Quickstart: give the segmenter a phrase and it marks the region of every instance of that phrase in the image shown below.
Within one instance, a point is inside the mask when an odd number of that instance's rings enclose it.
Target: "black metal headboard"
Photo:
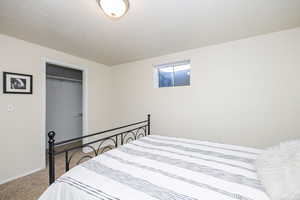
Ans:
[[[56,133],[53,131],[48,132],[48,141],[49,147],[48,151],[49,171],[49,185],[55,181],[55,156],[65,153],[65,171],[67,172],[70,168],[70,163],[72,159],[75,154],[74,150],[82,149],[87,148],[91,150],[92,154],[93,155],[89,154],[82,156],[76,164],[78,164],[82,161],[96,156],[108,150],[112,149],[129,142],[145,136],[150,135],[150,114],[147,115],[147,120],[107,130],[100,132],[79,137],[59,142],[55,142],[55,137]],[[98,138],[92,141],[87,141],[89,142],[84,143],[83,139],[90,138],[94,136],[98,136],[105,133],[114,133],[110,136],[107,136],[103,138]],[[72,147],[61,150],[56,150],[57,147],[62,147],[60,146],[65,145],[79,141],[83,142],[78,146]],[[110,145],[103,146],[107,140],[110,142]],[[96,149],[92,144],[94,145],[100,143]],[[124,130],[130,127],[135,127],[128,130]],[[68,152],[72,152],[71,156]]]

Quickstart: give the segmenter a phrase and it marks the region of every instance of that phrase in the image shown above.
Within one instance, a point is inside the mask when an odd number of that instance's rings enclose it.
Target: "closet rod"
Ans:
[[[46,75],[46,78],[54,79],[61,80],[69,81],[78,82],[82,82],[82,80],[80,80],[69,78],[62,77],[50,75]]]

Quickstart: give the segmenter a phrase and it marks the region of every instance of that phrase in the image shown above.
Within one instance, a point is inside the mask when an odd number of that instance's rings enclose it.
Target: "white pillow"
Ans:
[[[300,140],[291,141],[282,143],[276,146],[272,147],[268,149],[259,156],[256,161],[256,166],[258,175],[267,192],[272,200],[300,200]]]

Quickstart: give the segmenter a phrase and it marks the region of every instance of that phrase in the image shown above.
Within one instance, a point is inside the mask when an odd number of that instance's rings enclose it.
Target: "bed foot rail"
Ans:
[[[63,141],[55,142],[55,137],[56,133],[53,131],[48,132],[48,154],[49,176],[49,185],[55,182],[55,156],[61,154],[65,153],[65,171],[68,172],[71,166],[71,161],[75,154],[82,152],[86,155],[81,156],[78,162],[74,164],[79,164],[87,159],[89,159],[114,148],[145,136],[150,135],[151,125],[151,117],[149,113],[146,120],[123,126],[115,128],[92,134],[82,136]],[[63,145],[67,145],[76,141],[81,141],[83,144],[72,147],[67,147],[62,150],[54,149]],[[93,137],[96,136],[100,136],[100,137],[89,140],[83,142],[84,139]],[[112,132],[112,135],[103,137],[99,135]],[[86,147],[86,152],[82,149]],[[130,126],[133,129],[129,129]],[[99,147],[97,149],[95,145]]]

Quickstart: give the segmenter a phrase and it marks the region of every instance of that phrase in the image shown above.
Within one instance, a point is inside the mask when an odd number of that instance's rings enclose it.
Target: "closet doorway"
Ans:
[[[46,145],[46,150],[48,147],[48,138],[47,133],[50,131],[55,131],[56,135],[54,140],[57,142],[77,137],[81,137],[83,134],[83,71],[81,70],[66,67],[62,66],[56,64],[46,63],[46,139],[45,143]],[[67,147],[77,146],[81,144],[81,142],[75,142],[67,145]],[[63,147],[58,148],[66,148],[66,146],[61,146]]]

